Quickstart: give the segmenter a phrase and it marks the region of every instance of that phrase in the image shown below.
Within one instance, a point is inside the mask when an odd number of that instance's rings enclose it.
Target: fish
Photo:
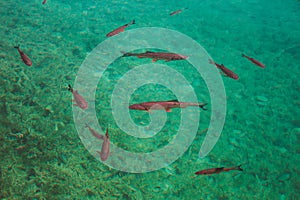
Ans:
[[[185,9],[180,9],[172,12],[168,15],[172,16],[180,13],[184,10],[189,9],[187,8],[183,8]]]
[[[104,140],[104,136],[100,134],[93,129],[87,124],[86,123],[86,128],[88,128],[90,132],[91,132],[93,136],[99,139],[100,139]]]
[[[22,51],[20,49],[20,45],[13,47],[16,48],[18,51],[20,55],[23,62],[28,66],[32,66],[32,62],[28,56]]]
[[[188,56],[185,56],[180,54],[165,52],[157,52],[147,51],[143,53],[125,53],[124,52],[123,57],[134,56],[138,57],[139,58],[152,58],[152,62],[156,62],[158,60],[165,60],[166,62],[174,60],[183,60],[188,58]]]
[[[243,55],[241,56],[246,58],[256,65],[262,68],[265,68],[265,65],[258,61],[253,58],[250,57],[244,54],[241,54]]]
[[[104,136],[100,134],[93,129],[87,124],[86,125],[86,126],[92,134],[94,136],[98,139],[104,140],[103,141],[101,151],[97,151],[97,152],[100,156],[101,160],[103,161],[107,160],[108,157],[110,153],[110,142],[108,133],[108,129],[106,129],[106,134]]]
[[[209,63],[212,64],[213,64],[218,68],[227,76],[233,79],[238,80],[239,78],[237,74],[227,68],[222,64],[215,63],[213,60],[209,59]]]
[[[43,0],[42,4],[46,4],[47,0]]]
[[[106,129],[106,133],[103,139],[103,141],[101,151],[97,151],[98,155],[99,154],[102,161],[106,161],[108,158],[110,154],[110,141],[108,133],[108,129]]]
[[[243,168],[242,170],[241,165],[238,165],[240,166],[225,168],[226,167],[214,168],[202,170],[195,172],[196,175],[203,175],[218,174],[222,172],[225,172],[233,170],[243,171]]]
[[[120,32],[124,32],[125,28],[126,28],[131,25],[134,24],[135,24],[135,20],[132,20],[131,22],[120,27],[112,31],[105,35],[108,37],[109,37],[119,34]]]
[[[72,92],[74,99],[73,101],[75,102],[74,106],[77,106],[84,110],[86,110],[88,108],[88,104],[84,98],[79,94],[77,90],[75,92],[69,83],[68,88],[68,90]]]
[[[185,108],[189,106],[195,106],[199,107],[203,110],[207,110],[204,106],[208,104],[206,103],[196,103],[184,102],[180,102],[177,100],[171,100],[167,101],[162,101],[146,102],[135,104],[129,106],[129,109],[136,110],[143,110],[148,112],[151,110],[164,110],[167,112],[171,112],[171,109],[174,108]]]

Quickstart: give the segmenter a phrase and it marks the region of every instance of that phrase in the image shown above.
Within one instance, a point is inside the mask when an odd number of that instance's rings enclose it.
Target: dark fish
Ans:
[[[108,37],[118,34],[121,32],[123,32],[125,29],[126,28],[131,25],[134,24],[135,24],[135,20],[133,20],[133,21],[118,28],[110,32],[106,35]]]
[[[187,9],[189,8],[183,8],[185,9],[181,9],[171,12],[170,15],[171,16],[181,13],[182,11]]]
[[[75,92],[73,89],[70,84],[69,86],[68,84],[68,90],[72,92],[74,99],[73,101],[75,102],[74,106],[77,106],[84,110],[86,110],[88,108],[88,104],[84,98],[79,94],[77,90]]]
[[[167,112],[171,112],[171,109],[174,108],[185,108],[189,106],[195,106],[199,107],[204,110],[206,110],[207,109],[203,107],[208,104],[204,103],[196,103],[184,102],[180,102],[177,100],[171,100],[169,101],[163,101],[149,102],[145,102],[137,104],[130,105],[129,108],[129,109],[138,110],[143,110],[147,111],[154,110],[164,110]]]
[[[20,45],[13,47],[16,48],[18,51],[20,55],[22,60],[27,66],[31,66],[32,64],[32,62],[28,56],[22,51],[21,51],[19,47]]]
[[[253,58],[250,57],[244,54],[241,54],[243,55],[241,56],[246,58],[256,65],[262,68],[265,68],[265,65],[258,61]]]
[[[157,52],[147,51],[144,53],[124,53],[123,56],[126,57],[131,56],[135,56],[139,58],[152,58],[152,61],[155,62],[158,60],[165,60],[166,62],[174,60],[181,60],[189,58],[186,56],[174,53],[162,52]]]
[[[202,170],[195,172],[196,175],[203,175],[218,174],[222,172],[225,172],[233,170],[243,171],[243,168],[242,170],[241,165],[239,165],[239,166],[227,168],[222,167],[218,168],[214,168]]]
[[[215,63],[215,62],[209,59],[209,63],[212,64],[214,64],[218,68],[227,76],[233,79],[238,80],[239,78],[237,74],[236,74],[232,71],[227,68],[222,64]]]

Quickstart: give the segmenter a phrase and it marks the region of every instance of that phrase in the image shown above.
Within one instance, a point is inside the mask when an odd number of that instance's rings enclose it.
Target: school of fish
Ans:
[[[204,107],[208,103],[194,102],[181,102],[177,100],[170,100],[166,101],[151,101],[138,103],[130,105],[129,109],[149,112],[152,110],[164,110],[167,112],[171,112],[171,109],[176,108],[185,108],[191,106],[197,107],[203,110],[208,110]],[[182,55],[177,53],[167,52],[159,52],[147,51],[140,53],[124,52],[122,57],[127,57],[134,56],[138,58],[151,58],[153,63],[160,60],[164,60],[165,62],[188,59],[188,55]],[[101,151],[95,151],[99,154],[101,161],[106,161],[109,157],[111,153],[110,150],[110,141],[107,127],[105,135],[101,135],[87,124],[86,123],[86,127],[89,131],[96,139],[103,141],[101,147]],[[226,172],[234,170],[243,171],[240,164],[239,166],[226,168],[227,167],[219,167],[200,170],[194,173],[197,175],[205,175],[218,174],[222,172]],[[72,100],[74,103],[73,105],[78,107],[84,111],[88,109],[88,103],[85,99],[78,91],[73,89],[69,83],[68,89],[72,94],[74,99]],[[216,66],[221,72],[225,76],[237,80],[239,79],[239,76],[234,72],[222,64],[218,64],[212,60],[208,60],[209,63]],[[111,37],[121,33],[122,32],[131,25],[136,24],[135,20],[133,20],[126,24],[114,29],[105,35],[108,37]],[[13,47],[16,48],[24,64],[28,66],[32,66],[32,62],[28,55],[23,52],[24,51],[20,49],[20,45]],[[259,61],[249,56],[242,53],[242,57],[250,61],[254,64],[262,68],[265,68],[265,65]],[[176,15],[189,8],[182,8],[184,9],[179,9],[170,13],[170,16]],[[46,4],[48,0],[43,0],[41,4]]]

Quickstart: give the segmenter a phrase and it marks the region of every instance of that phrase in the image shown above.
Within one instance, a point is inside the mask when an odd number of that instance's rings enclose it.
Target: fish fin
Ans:
[[[152,51],[147,51],[144,53],[155,53]]]
[[[209,63],[211,64],[215,64],[215,63],[212,59],[208,59]]]
[[[69,83],[68,85],[68,90],[72,92],[73,92],[73,89]]]
[[[176,99],[172,100],[165,101],[168,102],[180,102]]]
[[[199,107],[203,110],[207,110],[207,108],[203,107],[207,105],[207,103],[199,103]]]
[[[155,62],[159,59],[152,59],[152,62]]]
[[[216,169],[215,173],[219,173],[223,171],[224,169],[224,167],[219,167],[221,168],[216,168]]]
[[[236,167],[237,170],[242,171],[244,170],[240,167],[242,166],[240,165]]]
[[[169,112],[173,111],[169,108],[164,109],[167,111],[165,112]]]
[[[228,77],[228,75],[227,75],[222,71],[218,72],[223,76]]]

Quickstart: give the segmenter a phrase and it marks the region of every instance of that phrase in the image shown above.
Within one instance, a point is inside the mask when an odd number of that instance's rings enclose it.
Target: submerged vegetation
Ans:
[[[285,4],[278,0],[271,6],[268,1],[260,1],[258,7],[233,1],[227,4],[222,1],[206,1],[199,7],[198,1],[191,1],[188,10],[169,18],[169,11],[187,7],[174,1],[166,8],[164,1],[156,1],[146,5],[132,0],[128,2],[114,1],[48,1],[43,5],[32,0],[0,1],[0,9],[3,23],[0,24],[0,135],[0,199],[189,199],[193,198],[198,199],[299,199],[300,184],[299,157],[300,150],[299,71],[298,67],[300,47],[297,43],[299,39],[299,12],[289,15],[295,7],[293,1],[284,12],[276,8]],[[106,39],[105,34],[132,19],[136,19],[136,27],[159,26],[170,28],[187,34],[199,42],[216,58],[230,64],[230,68],[238,72],[240,77],[238,81],[223,77],[227,95],[227,118],[224,130],[218,143],[205,159],[198,159],[198,152],[204,138],[210,118],[210,110],[201,113],[201,123],[195,139],[190,147],[176,162],[165,168],[152,172],[140,174],[132,174],[116,170],[98,161],[86,150],[79,137],[74,125],[72,113],[72,95],[67,89],[68,84],[73,83],[76,77],[76,73],[85,57],[93,48]],[[122,148],[138,152],[149,152],[164,146],[174,135],[179,126],[178,109],[168,113],[169,119],[168,123],[158,135],[159,139],[145,142],[129,137],[118,128],[111,113],[110,102],[111,91],[120,76],[141,62],[136,58],[128,61],[119,60],[111,67],[105,72],[106,80],[100,80],[96,95],[96,109],[99,123],[106,127],[110,124],[110,138],[113,143]],[[185,76],[195,89],[199,99],[210,100],[202,79],[195,75],[197,71],[183,61],[168,64]],[[156,85],[142,87],[135,93],[134,100],[140,101],[153,98],[174,98],[173,93],[166,93],[167,89]],[[203,169],[227,166],[236,166],[242,164],[243,172],[236,171],[208,176],[194,176],[195,172]],[[240,61],[241,51],[252,52],[266,62],[264,71]],[[14,46],[19,44],[33,62],[31,67],[24,65]],[[146,125],[150,121],[148,113],[135,114],[134,122]],[[272,17],[256,11],[262,8],[272,10]],[[150,93],[155,90],[159,91],[154,95]],[[199,24],[199,28],[194,28],[195,24]],[[147,59],[142,62],[152,63]]]

